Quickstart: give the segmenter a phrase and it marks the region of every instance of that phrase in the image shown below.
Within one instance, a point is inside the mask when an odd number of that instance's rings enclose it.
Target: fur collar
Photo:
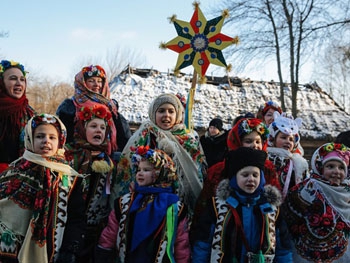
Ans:
[[[268,202],[272,205],[276,206],[280,206],[282,202],[282,196],[280,192],[275,186],[269,185],[265,185],[264,188],[264,194],[263,194],[267,201]],[[229,183],[229,179],[223,179],[219,184],[216,192],[216,196],[220,199],[222,200],[226,200],[230,195],[232,191],[232,188],[230,188]]]

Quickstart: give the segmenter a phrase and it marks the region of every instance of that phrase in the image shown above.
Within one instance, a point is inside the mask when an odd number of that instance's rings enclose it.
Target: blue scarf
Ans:
[[[165,217],[167,212],[167,208],[171,205],[179,201],[179,197],[173,193],[172,187],[167,187],[165,188],[150,186],[143,187],[136,184],[135,191],[137,194],[135,199],[130,208],[130,213],[136,212],[132,239],[131,246],[131,252],[135,250],[140,244],[143,241],[153,234],[157,228],[158,228]],[[148,203],[146,207],[140,209],[143,203],[144,198],[150,194],[154,194],[154,199]]]

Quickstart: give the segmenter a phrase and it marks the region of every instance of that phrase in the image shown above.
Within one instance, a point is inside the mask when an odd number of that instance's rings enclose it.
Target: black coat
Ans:
[[[227,143],[227,141],[228,131],[223,131],[217,136],[209,136],[208,132],[201,136],[200,141],[202,147],[205,154],[207,163],[209,167],[221,161],[223,161],[228,150]]]

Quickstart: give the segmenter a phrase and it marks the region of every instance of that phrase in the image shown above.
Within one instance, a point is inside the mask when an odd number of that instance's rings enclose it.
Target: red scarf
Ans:
[[[34,110],[28,105],[28,100],[24,94],[20,99],[12,98],[0,91],[0,141],[4,139],[6,135],[17,139],[24,128],[27,122],[34,114]]]

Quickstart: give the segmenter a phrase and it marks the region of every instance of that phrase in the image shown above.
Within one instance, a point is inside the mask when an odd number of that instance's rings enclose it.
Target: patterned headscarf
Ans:
[[[64,146],[66,141],[67,133],[66,128],[59,118],[53,115],[49,114],[40,114],[32,117],[28,122],[28,123],[25,128],[25,142],[24,140],[26,150],[29,150],[30,152],[34,152],[34,132],[37,127],[43,124],[50,124],[54,126],[57,130],[58,132],[59,143],[58,148],[58,155],[64,156]]]
[[[140,146],[136,148],[134,154],[132,155],[133,173],[137,174],[136,173],[140,161],[146,160],[153,164],[156,171],[157,178],[154,184],[155,187],[167,187],[171,186],[175,192],[178,187],[178,179],[174,163],[170,157],[164,151],[157,149],[152,149],[147,145],[145,146]]]
[[[184,109],[182,104],[178,97],[177,96],[173,94],[167,93],[168,94],[163,94],[159,95],[156,99],[154,99],[149,108],[149,117],[151,121],[155,124],[156,124],[156,112],[161,105],[168,103],[173,105],[175,109],[176,113],[176,119],[175,124],[179,124],[183,122],[184,113]]]
[[[244,136],[249,134],[255,131],[260,135],[263,142],[263,149],[267,148],[264,142],[268,139],[269,132],[268,128],[262,120],[255,118],[244,118],[240,120],[239,120],[228,133],[227,142],[228,147],[229,151],[234,150],[242,146],[242,141],[241,141]]]
[[[75,86],[75,92],[73,97],[73,101],[75,105],[76,109],[76,120],[80,119],[79,118],[79,113],[82,107],[92,108],[95,104],[100,104],[104,105],[108,108],[110,112],[116,116],[118,112],[116,106],[110,98],[110,89],[107,81],[104,81],[102,89],[100,93],[93,92],[87,88],[85,81],[85,76],[100,76],[106,80],[106,76],[105,72],[102,67],[97,65],[95,66],[84,67],[75,77],[74,88]],[[116,128],[114,122],[111,122],[110,129],[111,127],[111,152],[117,151],[117,141],[116,143],[117,133]]]
[[[344,165],[345,169],[345,176],[348,176],[348,170],[350,155],[350,148],[346,147],[344,144],[334,143],[326,143],[319,147],[314,153],[311,160],[311,164],[313,172],[321,176],[322,176],[323,172],[323,167],[326,162],[332,160],[336,160],[340,162]]]

